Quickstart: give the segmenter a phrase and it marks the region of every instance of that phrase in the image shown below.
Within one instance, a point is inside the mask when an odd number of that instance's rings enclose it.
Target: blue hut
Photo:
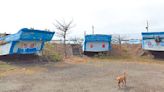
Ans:
[[[50,41],[52,38],[54,34],[54,32],[51,32],[43,30],[39,30],[23,28],[24,29],[19,30],[16,34],[7,35],[7,36],[0,37],[0,55],[18,54],[34,54],[39,52],[43,49],[44,45],[44,44],[46,41]]]
[[[153,51],[164,51],[164,32],[143,32],[142,35],[142,47],[144,50]]]
[[[110,50],[111,50],[111,35],[106,35],[98,34],[94,34],[92,35],[86,35],[84,39],[83,48],[83,50],[84,54],[89,53],[95,53],[102,52],[106,52]]]

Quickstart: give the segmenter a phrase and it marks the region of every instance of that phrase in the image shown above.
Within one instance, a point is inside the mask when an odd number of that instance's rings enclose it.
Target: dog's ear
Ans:
[[[127,72],[125,70],[123,74],[126,75],[127,75]]]

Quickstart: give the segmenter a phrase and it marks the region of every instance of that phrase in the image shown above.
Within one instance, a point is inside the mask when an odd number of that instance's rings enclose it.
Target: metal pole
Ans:
[[[92,34],[94,34],[94,26],[92,24]]]
[[[147,32],[149,32],[149,28],[148,19],[147,22],[147,27],[146,25]]]
[[[84,38],[86,34],[86,31],[84,31]]]

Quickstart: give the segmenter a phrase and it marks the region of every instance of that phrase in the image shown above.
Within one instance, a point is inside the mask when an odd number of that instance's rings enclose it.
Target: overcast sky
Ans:
[[[95,29],[95,33],[110,34],[119,34],[140,33],[147,30],[145,29],[146,25],[146,20],[148,20],[150,25],[150,31],[164,31],[164,0],[1,0],[0,3],[0,32],[15,33],[20,29],[25,27],[30,28],[32,27],[38,29],[46,29],[55,30],[56,32],[55,28],[52,23],[56,20],[60,20],[64,19],[69,21],[69,20],[73,19],[76,26],[72,29],[72,34],[71,32],[70,36],[78,36],[82,37],[85,30],[89,35],[92,31],[91,30],[91,26],[94,25]]]

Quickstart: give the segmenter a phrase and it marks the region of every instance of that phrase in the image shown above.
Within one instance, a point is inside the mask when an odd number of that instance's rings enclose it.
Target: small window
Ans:
[[[105,48],[105,43],[102,43],[102,48]]]
[[[24,44],[24,48],[27,48],[28,45],[25,43]]]
[[[90,48],[93,48],[93,44],[90,44]]]
[[[30,46],[30,48],[34,48],[35,44],[34,46],[34,43],[31,43]]]

